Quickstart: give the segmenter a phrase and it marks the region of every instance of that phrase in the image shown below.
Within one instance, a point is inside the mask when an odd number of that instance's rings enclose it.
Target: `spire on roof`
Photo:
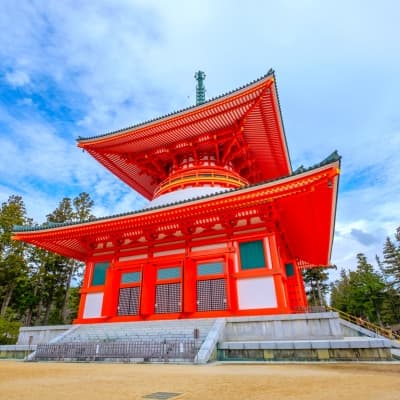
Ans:
[[[205,100],[205,94],[206,88],[205,90],[204,82],[206,75],[204,72],[199,70],[200,71],[196,72],[194,76],[197,81],[196,90],[196,105],[204,104]]]

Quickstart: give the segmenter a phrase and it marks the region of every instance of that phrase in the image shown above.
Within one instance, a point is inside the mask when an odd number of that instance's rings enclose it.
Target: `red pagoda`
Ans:
[[[75,323],[86,323],[227,316],[286,314],[303,310],[307,304],[301,269],[329,266],[335,218],[340,159],[336,152],[319,164],[307,169],[292,171],[282,121],[274,73],[271,69],[265,76],[243,87],[208,101],[204,97],[204,72],[197,72],[197,105],[192,107],[124,129],[95,137],[78,139],[78,145],[124,182],[149,200],[149,205],[142,210],[80,223],[69,223],[15,228],[14,238],[84,262],[86,266],[81,292],[79,312]]]

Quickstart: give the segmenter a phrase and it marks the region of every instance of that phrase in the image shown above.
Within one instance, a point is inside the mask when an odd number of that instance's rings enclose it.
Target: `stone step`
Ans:
[[[117,341],[140,340],[194,340],[194,330],[198,328],[198,339],[203,341],[214,322],[214,319],[196,319],[194,320],[184,320],[142,321],[126,323],[92,324],[82,325],[69,334],[66,334],[58,343],[101,341]]]

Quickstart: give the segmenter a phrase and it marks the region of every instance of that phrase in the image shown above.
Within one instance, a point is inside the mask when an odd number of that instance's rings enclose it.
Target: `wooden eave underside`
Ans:
[[[200,146],[202,143],[216,141],[217,145],[222,146],[218,141],[218,131],[238,138],[245,160],[251,160],[252,168],[262,172],[249,183],[255,183],[289,175],[291,169],[273,75],[268,75],[263,79],[242,89],[217,99],[173,115],[116,133],[91,139],[79,139],[78,146],[88,151],[92,156],[124,182],[150,200],[158,183],[139,165],[135,164],[135,158],[149,155],[153,160],[159,157],[154,150],[176,151],[174,145]]]
[[[219,225],[223,228],[221,232],[229,237],[229,231],[233,232],[238,221],[246,214],[262,218],[262,226],[275,233],[282,244],[287,247],[285,251],[293,258],[299,260],[306,266],[329,264],[333,236],[339,169],[339,163],[335,162],[309,172],[285,178],[275,182],[263,184],[177,205],[172,205],[160,209],[144,211],[131,215],[67,226],[15,233],[13,238],[27,242],[65,256],[83,260],[94,254],[97,243],[111,243],[110,252],[118,250],[128,240],[131,246],[145,246],[151,243],[179,240],[174,234],[179,230],[182,234],[181,241],[189,234],[192,238],[196,236],[196,228]],[[147,243],[138,241],[145,236]]]

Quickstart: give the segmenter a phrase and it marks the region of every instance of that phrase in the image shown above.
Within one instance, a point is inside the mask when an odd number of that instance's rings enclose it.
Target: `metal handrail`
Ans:
[[[379,335],[387,338],[393,340],[400,340],[400,335],[394,332],[390,329],[384,328],[380,326],[365,320],[361,318],[347,313],[341,310],[337,309],[333,307],[327,306],[327,310],[330,311],[337,312],[341,318],[347,321],[369,330]]]

